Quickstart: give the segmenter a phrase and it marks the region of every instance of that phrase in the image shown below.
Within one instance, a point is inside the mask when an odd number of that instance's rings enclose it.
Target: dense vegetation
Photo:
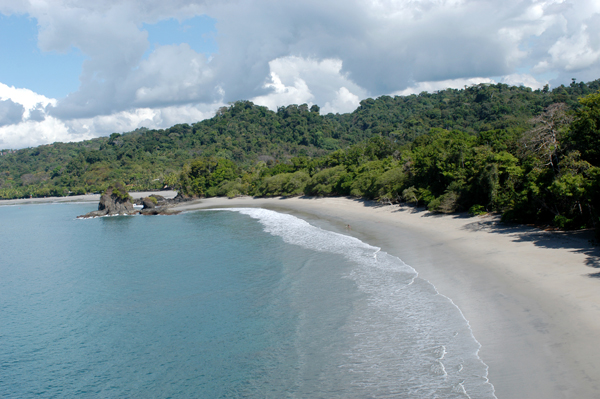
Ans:
[[[173,184],[183,166],[199,156],[227,159],[244,168],[249,168],[260,162],[288,162],[290,158],[299,156],[316,157],[361,142],[374,135],[389,138],[396,143],[405,144],[435,128],[463,131],[473,135],[493,129],[503,129],[513,133],[527,130],[531,119],[552,103],[566,102],[569,107],[576,109],[579,97],[597,91],[600,87],[600,80],[586,84],[573,82],[570,86],[533,91],[529,88],[508,86],[503,84],[471,86],[462,90],[448,89],[433,94],[425,93],[410,96],[384,97],[363,100],[359,108],[351,114],[320,115],[318,106],[294,105],[280,108],[274,112],[246,101],[237,102],[218,111],[215,117],[192,125],[182,124],[163,130],[139,129],[133,132],[118,134],[77,143],[58,143],[15,151],[0,151],[0,198],[77,194],[102,191],[111,180],[122,180],[131,190],[156,189]]]
[[[403,201],[425,206],[431,211],[447,213],[467,210],[471,213],[502,212],[506,220],[550,224],[562,228],[577,228],[596,227],[600,221],[600,93],[587,96],[580,100],[582,107],[573,112],[563,103],[552,104],[534,120],[531,128],[525,132],[496,129],[472,135],[461,131],[436,128],[405,145],[391,137],[375,135],[364,142],[315,158],[295,157],[286,163],[278,163],[269,167],[260,164],[250,168],[239,168],[231,160],[201,157],[182,170],[177,187],[188,195],[208,196],[248,194],[258,196],[289,196],[306,194],[321,196],[344,195],[369,198],[391,203]]]
[[[347,195],[375,199],[386,202],[411,202],[437,212],[468,210],[472,213],[502,212],[505,218],[523,222],[548,223],[563,228],[594,227],[600,222],[600,102],[600,82],[575,83],[569,86],[533,91],[527,88],[502,85],[477,85],[460,90],[448,89],[436,93],[362,100],[359,108],[351,114],[320,115],[318,106],[293,105],[272,111],[245,101],[220,109],[214,118],[191,125],[178,125],[166,130],[139,130],[78,143],[62,143],[21,150],[1,156],[0,196],[6,198],[100,191],[112,180],[123,180],[130,189],[154,189],[169,186],[189,195],[204,196],[248,194],[262,196],[287,195]]]
[[[172,183],[185,163],[201,155],[229,159],[241,165],[249,165],[259,160],[270,161],[284,159],[292,154],[318,155],[358,141],[361,137],[351,137],[343,133],[335,119],[322,117],[316,105],[309,110],[307,106],[292,105],[281,109],[276,113],[248,102],[237,102],[231,106],[219,110],[215,117],[192,125],[182,124],[163,130],[140,129],[124,134],[114,133],[110,136],[76,143],[58,143],[20,150],[0,156],[0,198],[16,198],[20,197],[76,194],[102,191],[110,181],[121,180],[131,189],[158,189]]]

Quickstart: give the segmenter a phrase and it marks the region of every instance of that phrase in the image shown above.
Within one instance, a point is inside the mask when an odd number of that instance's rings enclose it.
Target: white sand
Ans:
[[[179,206],[183,210],[217,207],[261,207],[292,213],[322,227],[353,235],[398,257],[416,269],[422,277],[433,283],[441,293],[451,298],[462,311],[482,346],[480,356],[489,367],[489,379],[495,387],[498,398],[514,399],[523,398],[600,398],[600,315],[600,279],[592,276],[599,271],[591,266],[600,266],[600,251],[589,244],[590,232],[565,233],[546,232],[524,226],[504,226],[494,217],[437,216],[407,207],[383,206],[368,202],[339,198],[305,199],[261,199],[241,198],[232,200],[217,198]]]

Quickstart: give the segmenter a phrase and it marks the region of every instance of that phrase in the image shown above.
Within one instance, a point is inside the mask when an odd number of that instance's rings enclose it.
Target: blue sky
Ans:
[[[0,37],[4,39],[0,41],[0,50],[3,60],[0,64],[0,82],[15,87],[27,88],[49,97],[58,98],[66,96],[70,92],[78,89],[82,63],[85,57],[78,49],[74,48],[65,53],[51,52],[42,52],[37,45],[37,37],[38,33],[37,20],[26,15],[14,15],[8,16],[0,15]]]
[[[7,16],[0,14],[0,35],[3,39],[0,43],[0,52],[5,61],[0,63],[0,82],[12,86],[29,89],[45,96],[53,98],[61,98],[78,89],[80,76],[85,55],[78,49],[74,47],[65,52],[60,53],[56,51],[43,52],[37,46],[38,28],[37,20],[27,15],[15,15]],[[156,46],[186,43],[196,52],[209,55],[217,53],[218,47],[215,39],[216,33],[215,20],[206,16],[197,16],[181,21],[172,18],[151,24],[144,23],[142,29],[148,32],[149,46],[143,57],[148,57]]]
[[[537,88],[571,83],[571,77],[584,82],[600,78],[600,3],[596,0],[380,0],[342,0],[289,2],[277,0],[119,0],[77,1],[67,0],[0,0],[0,148],[18,148],[60,141],[75,141],[143,127],[162,128],[178,123],[191,123],[213,116],[216,109],[235,100],[248,100],[273,108],[294,103],[318,104],[323,112],[352,112],[363,98],[385,95],[401,95],[481,83],[500,82]]]
[[[216,20],[207,16],[203,15],[180,21],[173,19],[164,20],[151,24],[143,24],[143,29],[149,33],[148,40],[150,44],[148,51],[143,55],[146,59],[152,51],[158,46],[186,43],[196,52],[205,54],[209,56],[218,52],[218,46],[216,40],[216,35],[217,31],[215,26]]]

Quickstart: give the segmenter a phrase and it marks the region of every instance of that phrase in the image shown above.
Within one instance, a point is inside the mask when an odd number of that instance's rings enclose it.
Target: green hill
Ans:
[[[553,103],[564,102],[574,109],[580,106],[576,99],[600,89],[600,80],[588,83],[573,83],[569,86],[534,91],[528,88],[503,85],[478,85],[459,90],[449,89],[430,94],[391,97],[387,96],[364,100],[353,113],[320,115],[318,106],[292,105],[280,108],[275,112],[247,101],[241,101],[220,109],[214,117],[191,125],[183,124],[160,130],[139,129],[135,131],[76,143],[57,143],[14,151],[0,151],[0,198],[77,194],[102,191],[113,179],[123,181],[130,190],[156,189],[176,184],[185,165],[199,157],[226,160],[247,173],[266,173],[254,169],[264,164],[288,164],[291,158],[317,158],[362,142],[374,136],[386,138],[396,145],[409,143],[437,128],[462,131],[474,137],[481,132],[502,129],[511,137],[529,129],[531,119]]]

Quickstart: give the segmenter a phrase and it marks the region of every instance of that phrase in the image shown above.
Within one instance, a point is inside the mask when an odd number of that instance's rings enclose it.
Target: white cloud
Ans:
[[[568,83],[571,77],[590,80],[600,78],[600,3],[596,0],[418,0],[405,1],[385,0],[276,1],[206,0],[100,0],[93,2],[74,2],[70,0],[0,1],[0,13],[25,13],[37,20],[39,27],[39,47],[44,51],[66,52],[74,47],[87,57],[82,67],[80,89],[61,99],[49,99],[24,90],[0,85],[0,98],[22,104],[25,110],[20,126],[31,135],[36,132],[35,123],[40,123],[39,137],[49,138],[48,127],[53,124],[63,137],[79,137],[133,129],[143,123],[158,127],[209,115],[213,105],[248,98],[271,108],[292,103],[314,103],[322,106],[324,112],[350,112],[360,99],[389,93],[408,94],[493,81],[493,76],[508,84],[522,84],[536,88],[547,82],[541,76],[557,76],[551,83]],[[185,44],[155,47],[148,58],[142,57],[150,47],[144,25],[171,18],[181,20],[203,14],[216,19],[218,52],[209,60]],[[7,140],[7,133],[12,127],[3,127],[2,140]],[[15,138],[14,142],[30,142]]]
[[[342,71],[343,63],[338,59],[330,59],[320,60],[292,56],[279,58],[269,62],[270,74],[270,80],[263,86],[272,91],[268,94],[256,97],[251,100],[257,104],[266,106],[273,110],[282,105],[306,103],[310,105],[315,104],[325,104],[321,113],[336,112],[346,112],[354,110],[359,104],[359,96],[363,98],[367,96],[367,92],[349,79]]]
[[[219,102],[207,104],[189,104],[156,108],[136,108],[132,110],[118,112],[108,115],[101,115],[88,118],[79,118],[67,120],[61,120],[44,112],[46,106],[55,104],[56,100],[45,97],[30,90],[11,87],[0,83],[0,148],[21,148],[56,142],[65,142],[85,140],[115,132],[130,131],[140,127],[155,128],[165,128],[180,123],[192,123],[212,117],[217,109],[225,104]],[[9,106],[18,105],[21,110],[18,116],[3,114],[3,103]]]
[[[564,37],[560,39],[550,48],[548,52],[552,57],[552,65],[559,67],[567,71],[580,70],[597,63],[600,58],[600,48],[592,45],[587,29],[587,25],[582,25],[580,31],[576,34],[569,37]]]
[[[341,87],[336,93],[335,98],[330,102],[326,102],[325,106],[323,107],[321,112],[324,114],[331,113],[342,113],[351,112],[355,110],[360,104],[360,98],[356,95],[352,93],[345,87]]]
[[[0,100],[0,126],[3,126],[17,123],[21,121],[23,117],[24,111],[24,107],[20,104],[18,104],[9,99],[7,100]]]
[[[140,108],[129,111],[123,111],[110,115],[87,118],[76,119],[64,122],[71,134],[95,137],[116,132],[132,131],[140,127],[145,127],[153,129],[164,128],[180,123],[193,123],[213,116],[218,108],[225,104],[219,103],[218,104],[173,106],[162,108]]]
[[[201,90],[206,89],[206,83],[212,83],[213,73],[208,67],[206,58],[203,54],[199,54],[190,48],[188,44],[161,46],[154,51],[147,60],[142,61],[131,80],[132,87],[135,91],[134,105],[150,105],[187,102],[202,99],[211,99]]]
[[[459,89],[466,87],[483,83],[484,84],[490,84],[503,83],[514,86],[523,86],[530,87],[534,89],[539,89],[549,82],[540,82],[530,74],[511,74],[500,77],[500,79],[484,78],[457,79],[440,81],[424,82],[420,82],[403,90],[392,93],[392,95],[397,95],[404,96],[414,94],[418,94],[422,92],[427,92],[431,93],[448,88]]]
[[[0,127],[0,147],[5,149],[30,147],[60,141],[76,141],[92,137],[90,136],[75,136],[70,133],[64,123],[55,118],[47,117],[42,122],[33,121],[27,121],[16,124]]]
[[[265,87],[274,90],[270,94],[256,97],[252,99],[255,104],[265,106],[275,111],[279,106],[291,104],[297,104],[310,103],[314,97],[311,92],[305,81],[299,77],[295,78],[291,86],[286,86],[276,72],[271,71],[271,81],[265,84]]]
[[[513,86],[521,86],[530,87],[533,89],[540,89],[549,82],[545,81],[540,82],[536,78],[529,74],[511,74],[505,76],[501,78],[500,82]]]
[[[34,111],[43,112],[44,108],[50,105],[55,105],[57,101],[34,92],[28,89],[21,88],[17,88],[0,83],[0,100],[10,100],[17,104],[21,104],[24,108],[23,118],[26,119],[30,118],[30,113]]]
[[[114,132],[132,131],[140,127],[146,127],[152,129],[166,128],[181,123],[194,123],[214,116],[216,110],[225,104],[220,104],[172,106],[158,109],[140,108],[129,111],[123,111],[110,115],[100,116],[63,121],[51,116],[47,116],[41,121],[28,120],[15,124],[0,126],[0,148],[21,148],[56,142],[64,142],[79,141],[108,135]]]
[[[467,86],[476,85],[482,83],[494,84],[497,83],[493,79],[487,78],[470,78],[468,79],[457,79],[438,81],[420,82],[403,90],[392,93],[392,95],[406,96],[413,94],[418,94],[422,92],[434,92],[448,88],[461,89]]]

